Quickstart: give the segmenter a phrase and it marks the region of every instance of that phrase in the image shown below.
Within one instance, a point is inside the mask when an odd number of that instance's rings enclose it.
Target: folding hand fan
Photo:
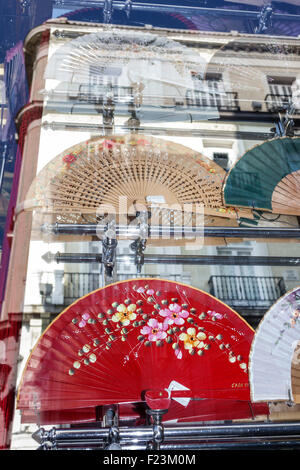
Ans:
[[[83,35],[66,43],[58,49],[49,60],[45,74],[46,78],[54,79],[63,82],[80,86],[81,92],[87,84],[90,94],[106,86],[112,87],[116,91],[120,86],[124,90],[139,84],[143,86],[143,100],[148,98],[149,104],[166,104],[160,98],[164,98],[174,105],[174,98],[185,95],[186,89],[193,89],[195,84],[192,78],[194,73],[202,77],[206,62],[199,52],[169,38],[139,31],[127,31],[109,27],[109,29],[95,33]],[[199,87],[203,86],[199,82]]]
[[[248,207],[271,211],[278,214],[300,215],[300,192],[299,188],[300,174],[300,138],[283,137],[270,140],[256,146],[248,151],[241,157],[230,171],[225,179],[223,191],[224,203],[230,205]]]
[[[254,43],[245,38],[237,38],[230,40],[219,49],[212,57],[207,65],[204,77],[208,80],[213,80],[211,76],[222,75],[222,80],[219,85],[224,86],[224,91],[230,92],[231,91],[238,93],[238,100],[242,97],[245,101],[244,106],[251,106],[250,103],[254,100],[258,93],[266,95],[269,92],[265,90],[266,74],[261,64],[271,60],[275,67],[276,61],[280,62],[280,67],[285,67],[286,71],[290,69],[292,74],[291,62],[289,62],[292,51],[290,47],[276,39],[263,37],[263,39]],[[269,84],[272,85],[272,80]],[[272,93],[271,88],[269,93]]]
[[[27,412],[46,412],[64,410],[77,410],[109,404],[144,402],[146,391],[168,391],[169,397],[185,408],[192,399],[217,399],[239,401],[249,401],[250,397],[248,377],[248,357],[254,331],[237,313],[210,295],[195,288],[171,281],[151,279],[136,279],[113,284],[97,290],[78,300],[61,313],[49,326],[38,341],[29,358],[23,375],[18,397],[18,408]]]
[[[138,210],[148,210],[150,206],[192,212],[197,204],[205,207],[205,214],[237,219],[237,215],[251,218],[251,210],[238,211],[222,206],[222,185],[226,173],[222,168],[201,154],[179,144],[148,136],[129,135],[97,138],[74,146],[56,157],[42,169],[31,186],[25,202],[18,209],[37,209],[45,213],[68,214],[85,214],[100,215],[104,213],[120,214],[121,213],[135,215]]]
[[[251,349],[249,360],[249,371],[251,395],[254,402],[265,401],[293,401],[300,404],[300,363],[299,358],[300,324],[300,288],[297,287],[286,294],[275,303],[264,316],[255,333]]]

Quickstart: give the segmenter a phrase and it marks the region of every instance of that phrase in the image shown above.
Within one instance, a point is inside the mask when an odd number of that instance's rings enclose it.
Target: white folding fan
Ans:
[[[300,403],[300,360],[299,355],[300,333],[300,288],[297,287],[286,294],[277,301],[266,313],[260,323],[256,331],[251,348],[249,364],[249,371],[251,395],[254,402],[266,401],[271,402],[277,402],[281,401],[288,402]]]
[[[95,33],[85,34],[66,42],[54,52],[49,61],[45,73],[45,78],[56,82],[49,82],[49,86],[60,87],[66,84],[72,93],[76,90],[80,93],[87,89],[92,94],[103,95],[107,87],[112,89],[114,93],[118,90],[123,93],[131,88],[134,94],[139,93],[142,101],[154,106],[162,106],[175,105],[175,101],[184,98],[188,89],[203,89],[204,85],[202,81],[192,80],[195,75],[203,77],[206,64],[206,60],[199,51],[172,39],[148,32],[120,30],[113,27]]]

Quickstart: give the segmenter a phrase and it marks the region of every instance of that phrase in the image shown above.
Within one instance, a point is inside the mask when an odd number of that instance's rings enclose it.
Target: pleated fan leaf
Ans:
[[[49,326],[38,341],[29,358],[22,379],[18,397],[18,407],[28,413],[65,410],[76,410],[116,403],[134,403],[143,401],[146,390],[169,390],[172,399],[185,406],[195,398],[249,401],[248,358],[254,331],[237,313],[210,295],[193,287],[170,281],[151,279],[135,279],[116,283],[97,290],[76,301],[60,314]]]
[[[275,67],[277,61],[287,70],[291,70],[292,76],[292,64],[293,46],[288,45],[278,39],[268,38],[264,37],[262,42],[258,41],[254,43],[246,38],[240,38],[230,39],[224,44],[213,54],[206,67],[204,77],[208,80],[215,80],[211,77],[222,75],[222,80],[219,84],[224,87],[224,90],[233,90],[238,94],[239,102],[242,95],[245,96],[246,100],[253,99],[257,94],[258,87],[265,86],[260,84],[265,83],[266,77],[265,72],[261,65],[263,61],[272,61]],[[273,91],[272,86],[275,79],[269,78],[270,90],[270,94],[266,99],[267,105],[271,106],[273,102],[271,96]],[[279,94],[275,90],[273,94]]]
[[[68,83],[73,90],[77,90],[81,95],[88,91],[90,95],[99,98],[105,94],[105,90],[114,90],[115,98],[121,98],[120,94],[140,94],[142,101],[152,105],[175,105],[174,98],[185,97],[186,89],[193,89],[198,86],[193,79],[194,74],[203,75],[206,62],[199,52],[172,39],[147,32],[119,30],[110,26],[110,29],[80,36],[67,42],[55,51],[49,61],[45,74],[46,78],[58,80],[62,83]],[[203,85],[199,83],[199,87],[203,89]]]
[[[268,311],[264,316],[255,333],[249,360],[249,370],[251,393],[252,398],[254,402],[265,401],[282,401],[300,403],[300,366],[299,355],[300,333],[300,288],[297,287],[286,294],[277,301]]]
[[[299,187],[300,177],[300,138],[283,137],[270,140],[256,146],[245,153],[237,162],[227,175],[224,185],[223,191],[225,204],[229,205],[246,207],[272,211],[273,213],[291,215],[300,215],[300,191]]]

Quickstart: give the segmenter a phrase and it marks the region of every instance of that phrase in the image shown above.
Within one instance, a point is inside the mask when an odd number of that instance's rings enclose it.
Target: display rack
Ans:
[[[289,449],[300,449],[300,423],[283,423],[277,424],[264,422],[260,423],[247,422],[242,424],[198,425],[164,425],[160,424],[158,429],[156,425],[151,426],[127,427],[114,426],[101,428],[100,426],[75,428],[53,428],[47,431],[41,428],[33,434],[34,440],[39,443],[39,450],[50,450],[85,449],[95,450],[99,449],[108,450],[148,450],[152,449],[161,450],[211,450],[215,449],[222,450],[229,449],[236,450]]]

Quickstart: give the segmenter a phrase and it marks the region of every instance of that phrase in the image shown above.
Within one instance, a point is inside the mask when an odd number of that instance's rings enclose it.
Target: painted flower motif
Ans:
[[[144,139],[138,139],[137,142],[138,145],[144,145],[142,146],[147,145],[151,144],[148,142],[150,141],[148,141]]]
[[[103,148],[105,148],[109,149],[113,147],[116,143],[114,140],[107,140],[109,139],[103,141]]]
[[[167,324],[159,323],[156,319],[152,318],[148,321],[148,322],[146,326],[143,327],[140,331],[142,335],[148,336],[148,340],[153,342],[156,341],[165,339],[167,336],[166,329],[167,331],[168,326]]]
[[[210,309],[207,313],[213,317],[220,320],[221,319],[223,318],[223,315],[219,313],[218,313],[215,311],[210,311]]]
[[[82,328],[86,325],[86,323],[90,317],[91,316],[87,313],[85,313],[81,316],[81,320],[78,325],[81,329]]]
[[[154,290],[153,289],[149,289],[146,291],[147,295],[153,295],[154,294]]]
[[[135,320],[137,316],[135,315],[136,306],[135,304],[131,304],[127,306],[123,304],[119,304],[117,308],[117,312],[112,316],[112,321],[116,322],[120,322],[125,326],[129,325],[131,321]]]
[[[169,325],[175,324],[176,325],[183,325],[185,321],[185,317],[186,319],[189,315],[189,313],[187,310],[183,310],[179,304],[174,303],[169,305],[168,308],[162,309],[158,313],[163,317],[165,317],[164,323],[168,324]]]
[[[188,328],[186,333],[183,333],[179,335],[179,339],[184,342],[184,348],[189,350],[203,346],[203,342],[206,338],[206,334],[202,332],[197,333],[195,328]]]
[[[176,354],[177,359],[182,359],[183,355],[182,356],[182,351],[180,349],[176,349],[175,352],[175,356]]]
[[[290,321],[292,328],[295,325],[297,321],[300,316],[300,311],[297,309],[293,311],[292,316],[291,323]]]
[[[73,161],[76,161],[77,157],[75,154],[68,154],[63,157],[63,162],[66,163],[67,168],[69,169],[71,164],[75,162]]]

